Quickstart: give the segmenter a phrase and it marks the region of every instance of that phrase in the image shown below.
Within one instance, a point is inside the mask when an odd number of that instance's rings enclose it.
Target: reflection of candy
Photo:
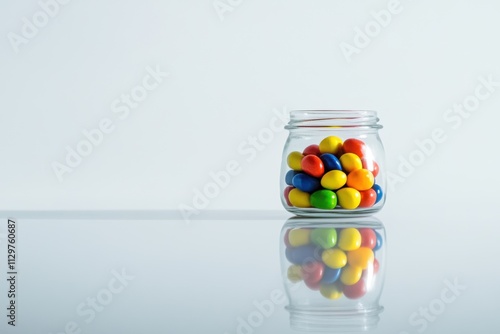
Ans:
[[[310,202],[313,207],[321,209],[332,209],[336,207],[337,205],[337,198],[336,194],[332,191],[327,189],[324,189],[316,191],[310,195]]]
[[[331,268],[336,269],[341,268],[345,266],[347,262],[347,256],[343,250],[336,248],[332,248],[334,249],[329,249],[325,250],[322,254],[322,259],[325,264]]]
[[[347,298],[352,299],[358,299],[362,297],[366,294],[367,290],[366,284],[364,280],[361,278],[358,282],[352,285],[348,285],[344,286],[343,291],[344,294]]]
[[[348,264],[353,267],[359,267],[364,270],[368,268],[369,266],[373,264],[374,259],[374,255],[373,251],[369,248],[365,247],[361,247],[357,249],[349,252],[348,251],[347,258]]]
[[[361,245],[361,235],[359,231],[355,228],[346,228],[341,230],[338,242],[338,247],[345,251],[350,251],[358,249]]]
[[[285,252],[287,260],[291,263],[301,265],[307,262],[316,261],[321,260],[321,251],[316,246],[312,245],[304,245],[306,246],[292,247],[288,247]]]
[[[323,274],[323,279],[322,277],[321,283],[326,284],[330,284],[334,283],[338,280],[340,276],[341,270],[340,268],[334,269],[327,266],[325,266]]]
[[[342,269],[341,277],[340,275],[340,280],[343,284],[347,286],[356,284],[361,278],[363,271],[360,267],[354,267],[349,265]]]
[[[303,279],[306,284],[312,284],[319,283],[321,280],[323,276],[324,269],[325,265],[321,262],[308,262],[302,266],[302,269],[301,274]]]
[[[329,299],[335,300],[340,298],[342,295],[342,291],[341,287],[337,284],[328,284],[324,285],[321,285],[320,289],[320,293],[325,297]]]
[[[376,231],[375,230],[376,238],[376,245],[373,250],[374,251],[375,251],[379,250],[382,246],[383,242],[382,240],[382,236]]]
[[[287,278],[291,281],[289,282],[296,283],[302,281],[302,267],[299,265],[290,265],[287,271]]]
[[[310,235],[310,240],[315,244],[320,247],[324,249],[332,248],[336,245],[337,241],[337,233],[335,228],[317,228],[313,230],[312,231]]]
[[[376,245],[377,236],[374,230],[370,228],[360,228],[358,230],[361,236],[361,247],[366,247],[372,249],[374,249]]]
[[[311,230],[309,229],[293,229],[288,233],[288,237],[290,246],[295,247],[306,245],[310,244],[310,238]]]

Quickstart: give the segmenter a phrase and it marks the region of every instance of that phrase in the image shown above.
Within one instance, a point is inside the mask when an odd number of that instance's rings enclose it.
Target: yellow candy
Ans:
[[[361,169],[362,167],[362,162],[361,160],[356,154],[352,153],[345,153],[340,157],[340,161],[343,169],[348,173],[354,170]]]
[[[360,205],[361,201],[361,195],[359,191],[353,188],[347,187],[341,189],[336,192],[338,203],[342,208],[350,210],[355,209]]]
[[[341,148],[343,143],[341,138],[334,136],[330,136],[325,138],[320,142],[319,147],[321,153],[330,153],[334,154],[338,153]]]
[[[299,282],[303,279],[302,274],[302,269],[300,265],[292,265],[288,268],[287,272],[287,276],[290,282],[295,283]]]
[[[362,238],[360,232],[355,228],[346,228],[341,230],[338,240],[337,246],[341,249],[345,251],[353,251],[361,247]]]
[[[304,157],[302,153],[297,151],[294,151],[290,153],[287,158],[287,163],[290,168],[296,171],[302,171],[301,164],[301,162],[303,158]]]
[[[348,264],[353,267],[358,267],[364,270],[368,268],[371,265],[373,265],[374,259],[374,254],[372,250],[370,248],[366,247],[360,247],[359,249],[348,252],[347,257]]]
[[[332,248],[334,249],[328,249],[322,252],[322,259],[325,264],[329,267],[334,269],[343,268],[347,263],[347,256],[343,250],[336,248]]]
[[[311,230],[309,229],[294,229],[289,232],[288,236],[290,245],[293,247],[296,247],[306,245],[310,243],[310,238]]]
[[[289,195],[289,199],[291,204],[296,207],[301,207],[305,208],[306,207],[310,207],[310,194],[306,192],[303,192],[296,188],[290,191]]]
[[[346,285],[353,285],[357,283],[361,278],[362,274],[362,269],[358,267],[356,267],[346,266],[342,271],[340,278],[341,282]]]
[[[335,300],[340,298],[343,294],[342,291],[337,284],[330,284],[328,285],[321,285],[320,288],[320,293],[325,297],[329,299]]]
[[[347,181],[347,177],[345,173],[343,171],[337,170],[333,170],[328,172],[322,177],[321,182],[322,187],[328,189],[332,190],[336,190],[339,189],[345,185]]]

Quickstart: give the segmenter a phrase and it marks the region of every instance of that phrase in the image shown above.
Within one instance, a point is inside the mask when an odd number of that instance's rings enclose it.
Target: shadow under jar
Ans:
[[[304,216],[327,217],[358,215],[370,215],[380,210],[384,206],[386,187],[385,153],[378,131],[381,127],[376,111],[354,110],[297,110],[290,113],[290,122],[284,128],[290,131],[283,152],[280,180],[281,200],[285,209],[295,214]]]

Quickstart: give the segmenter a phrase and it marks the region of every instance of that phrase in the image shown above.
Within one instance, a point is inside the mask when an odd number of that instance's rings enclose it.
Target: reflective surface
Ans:
[[[285,308],[288,304],[280,266],[280,232],[289,217],[241,213],[233,212],[219,219],[213,215],[208,219],[189,222],[173,219],[100,219],[98,213],[89,218],[38,214],[40,218],[18,218],[17,243],[16,328],[7,325],[7,307],[2,307],[1,333],[219,333],[298,333],[290,328],[290,315]],[[385,284],[380,303],[385,308],[376,327],[368,333],[498,333],[500,328],[496,315],[500,288],[496,282],[499,274],[496,258],[500,252],[496,233],[486,233],[493,222],[467,221],[467,213],[451,222],[437,222],[422,220],[418,215],[406,216],[405,221],[383,220],[387,232]],[[7,275],[6,230],[7,218],[0,218],[0,266],[3,278]],[[0,285],[0,305],[7,306],[7,279],[2,279]],[[341,333],[338,328],[331,328],[330,333]]]

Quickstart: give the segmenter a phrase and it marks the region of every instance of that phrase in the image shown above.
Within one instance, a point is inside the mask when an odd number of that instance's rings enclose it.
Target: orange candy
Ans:
[[[368,170],[363,168],[363,169],[354,170],[348,174],[347,179],[347,186],[353,188],[359,190],[357,191],[362,191],[367,190],[373,187],[374,183],[374,177],[372,173]]]

